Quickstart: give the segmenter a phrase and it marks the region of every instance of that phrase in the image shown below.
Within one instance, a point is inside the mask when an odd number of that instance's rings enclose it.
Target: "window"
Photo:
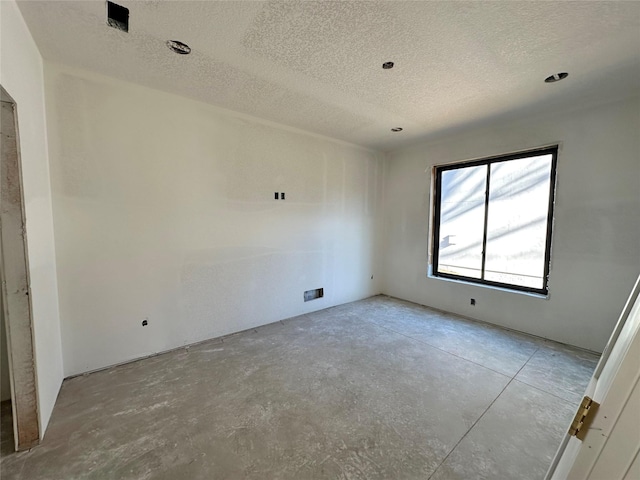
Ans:
[[[547,295],[557,155],[558,147],[554,147],[461,163],[435,167],[433,267],[433,276],[462,280]]]

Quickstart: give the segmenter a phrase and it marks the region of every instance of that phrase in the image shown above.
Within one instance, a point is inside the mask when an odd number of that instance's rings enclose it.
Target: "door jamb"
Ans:
[[[13,147],[3,147],[12,149],[9,153],[1,155],[0,215],[0,293],[3,299],[10,376],[15,450],[26,450],[40,443],[40,432],[33,327],[33,323],[25,216],[25,207],[17,110],[17,104],[0,84],[0,100],[11,105],[13,112],[13,132],[15,136],[15,158],[11,158]],[[13,231],[7,232],[7,225],[19,215],[20,225],[12,225]],[[11,243],[11,255],[5,255],[6,243]],[[21,239],[17,239],[15,233],[21,231]],[[13,206],[12,219],[7,213]],[[13,187],[13,192],[8,191],[9,186]],[[17,198],[20,206],[15,205]],[[5,229],[1,228],[4,222]]]

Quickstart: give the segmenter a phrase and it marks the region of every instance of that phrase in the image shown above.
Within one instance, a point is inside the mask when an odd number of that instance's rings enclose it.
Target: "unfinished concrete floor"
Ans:
[[[262,327],[258,329],[65,381],[43,444],[29,451],[2,458],[2,480],[141,479],[297,479],[541,479],[568,425],[598,358],[593,354],[475,322],[405,302],[379,296]]]

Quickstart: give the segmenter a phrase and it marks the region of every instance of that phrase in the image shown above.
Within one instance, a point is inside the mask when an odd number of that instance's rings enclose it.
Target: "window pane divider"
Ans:
[[[485,280],[486,249],[487,241],[487,233],[489,205],[490,178],[491,170],[491,164],[487,165],[486,181],[485,198],[484,221],[484,227],[482,247],[481,260],[481,280]]]

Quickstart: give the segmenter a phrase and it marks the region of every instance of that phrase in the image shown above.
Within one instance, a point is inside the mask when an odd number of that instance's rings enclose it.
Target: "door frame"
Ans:
[[[25,216],[25,207],[17,110],[17,104],[0,84],[0,97],[3,117],[8,109],[12,109],[12,118],[9,126],[5,125],[3,129],[3,137],[8,130],[9,139],[4,139],[0,156],[0,292],[2,296],[6,331],[10,378],[14,440],[16,450],[26,450],[38,444],[40,440],[40,432],[34,346],[32,304],[30,285]]]
[[[628,478],[632,468],[640,468],[636,463],[640,447],[640,435],[633,433],[637,419],[637,408],[640,402],[640,371],[637,360],[640,356],[640,276],[638,276],[604,352],[587,388],[585,394],[599,405],[593,414],[593,419],[583,439],[566,434],[547,473],[545,480],[584,480],[590,478],[603,478],[604,471],[613,478]],[[611,471],[615,466],[616,472]]]

